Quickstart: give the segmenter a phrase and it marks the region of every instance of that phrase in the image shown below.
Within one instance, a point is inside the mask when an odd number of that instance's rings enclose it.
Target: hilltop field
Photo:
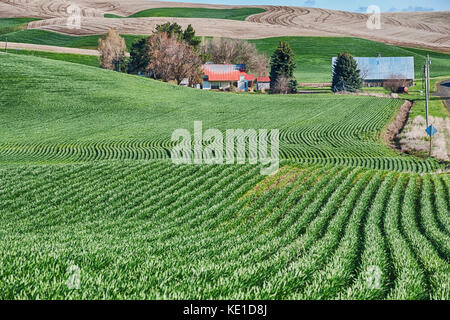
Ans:
[[[34,21],[27,25],[29,29],[42,29],[77,35],[103,34],[112,27],[122,34],[151,34],[156,24],[169,20],[151,13],[165,11],[171,21],[179,23],[184,28],[191,23],[199,35],[248,39],[257,39],[282,36],[342,36],[362,38],[402,46],[427,48],[450,53],[450,30],[448,23],[450,12],[394,13],[382,14],[382,27],[379,31],[366,28],[368,16],[363,14],[314,8],[271,6],[239,6],[207,5],[139,0],[125,1],[75,0],[69,2],[79,6],[82,17],[80,29],[70,28],[67,24],[67,12],[68,2],[61,0],[0,0],[0,17],[32,17],[41,18],[41,21]],[[192,12],[193,7],[202,9],[196,13]],[[112,15],[120,16],[121,18],[108,18]],[[137,15],[141,17],[122,18]],[[257,13],[262,9],[266,11]],[[179,8],[189,8],[184,10]]]
[[[407,98],[417,101],[410,114],[411,119],[424,113],[419,80],[409,94],[395,99],[330,93],[281,95],[208,92],[98,68],[97,37],[109,26],[116,26],[125,38],[128,47],[160,21],[192,22],[201,36],[236,36],[254,42],[260,52],[271,54],[280,40],[287,40],[296,54],[297,69],[294,74],[300,82],[330,82],[332,57],[344,49],[361,56],[415,56],[416,79],[422,78],[421,68],[428,53],[432,59],[433,86],[450,74],[448,13],[418,13],[406,19],[402,14],[385,15],[387,28],[373,35],[357,28],[366,19],[365,15],[307,8],[198,5],[201,10],[179,10],[183,7],[194,9],[194,5],[140,0],[121,1],[75,0],[83,9],[83,28],[77,33],[62,28],[67,1],[0,0],[0,40],[33,45],[49,45],[69,51],[56,52],[10,49],[0,55],[0,299],[442,299],[450,300],[450,179],[448,162],[403,153],[393,146],[391,128]],[[280,133],[280,169],[271,176],[260,175],[261,165],[176,165],[171,162],[172,134],[177,128],[193,132],[194,121],[202,121],[203,131],[214,128],[225,134],[227,129],[278,129]],[[449,115],[436,96],[431,104],[431,114],[441,117]],[[79,289],[73,289],[67,283],[74,269],[80,271]],[[325,30],[334,25],[339,38]],[[239,156],[250,156],[247,148]],[[254,141],[254,134],[243,138]],[[177,17],[157,17],[161,14]]]

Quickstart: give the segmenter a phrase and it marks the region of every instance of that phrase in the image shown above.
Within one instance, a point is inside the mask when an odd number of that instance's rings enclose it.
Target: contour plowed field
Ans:
[[[450,17],[450,11],[442,12],[390,13],[382,14],[382,26],[380,30],[372,30],[365,27],[368,16],[364,14],[315,8],[272,6],[261,6],[268,11],[248,17],[246,21],[235,21],[216,19],[190,18],[191,19],[173,18],[169,20],[185,25],[191,23],[199,35],[253,39],[280,36],[348,36],[364,38],[381,42],[399,45],[428,48],[436,50],[450,52],[450,28],[448,24]],[[47,20],[29,23],[29,28],[38,28],[71,34],[78,34],[83,35],[104,33],[109,28],[113,27],[123,34],[148,34],[152,32],[155,25],[169,19],[152,18],[108,19],[102,18],[104,13],[109,13],[125,16],[150,8],[165,7],[237,8],[241,6],[206,5],[166,2],[150,2],[142,0],[125,1],[75,0],[70,2],[62,0],[0,0],[0,17],[27,16],[39,17]],[[81,29],[72,29],[67,27],[67,8],[70,3],[77,4],[81,10]]]
[[[448,176],[392,173],[354,168],[284,165],[276,175],[264,179],[255,166],[176,166],[160,161],[144,163],[116,161],[77,165],[27,166],[0,169],[0,176],[3,182],[0,191],[1,224],[0,257],[2,262],[0,296],[6,299],[22,298],[183,299],[329,299],[352,298],[375,299],[450,299],[450,268],[448,262],[450,256],[449,181]],[[68,276],[66,270],[74,264],[81,270],[80,290],[69,290],[64,284]]]
[[[0,98],[3,103],[0,131],[0,162],[73,162],[97,160],[130,159],[138,160],[168,159],[174,144],[171,140],[172,131],[179,128],[192,130],[194,121],[203,120],[205,128],[216,128],[224,132],[228,129],[280,129],[280,156],[284,159],[294,159],[302,163],[347,165],[400,171],[423,172],[433,171],[441,167],[436,161],[405,156],[385,146],[381,138],[383,130],[399,109],[403,102],[399,100],[349,96],[306,96],[232,95],[181,88],[137,77],[67,63],[22,56],[2,55],[0,62],[2,73],[0,85],[9,88]]]

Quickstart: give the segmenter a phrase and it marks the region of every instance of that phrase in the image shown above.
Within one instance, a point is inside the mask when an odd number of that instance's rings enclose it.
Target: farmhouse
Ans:
[[[224,90],[230,89],[233,85],[237,90],[246,92],[254,90],[255,76],[251,74],[247,74],[245,64],[214,64],[208,63],[202,66],[203,76],[203,83],[202,88],[205,90],[209,90],[213,89]]]
[[[382,86],[386,80],[398,79],[399,80],[404,80],[408,86],[413,85],[414,79],[414,57],[382,57],[355,57],[363,82],[363,86],[370,87],[375,87]],[[332,69],[334,65],[337,58],[335,56],[332,60]]]

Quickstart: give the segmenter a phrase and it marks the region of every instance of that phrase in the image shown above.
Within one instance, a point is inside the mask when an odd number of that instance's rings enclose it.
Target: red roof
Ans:
[[[247,76],[245,72],[245,65],[220,64],[205,64],[202,68],[204,75],[208,77],[208,81],[239,81],[241,76]]]
[[[246,74],[245,76],[245,80],[252,81],[256,80],[255,79],[255,76],[251,74]]]
[[[271,77],[257,77],[256,81],[259,82],[269,82],[271,81],[270,78]]]
[[[240,80],[241,72],[239,71],[234,71],[223,73],[219,73],[207,70],[204,70],[204,74],[208,77],[208,81],[238,81]]]

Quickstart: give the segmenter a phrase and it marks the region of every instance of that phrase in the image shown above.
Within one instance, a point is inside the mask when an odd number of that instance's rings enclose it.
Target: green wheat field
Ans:
[[[5,299],[450,299],[450,178],[442,163],[401,154],[385,145],[382,139],[383,132],[402,104],[401,100],[326,94],[318,96],[282,96],[216,93],[179,87],[135,76],[116,73],[88,66],[34,56],[0,53],[0,298]],[[280,130],[280,170],[273,176],[261,176],[259,165],[175,165],[170,162],[171,132],[179,127],[192,130],[194,120],[202,120],[204,129],[263,128]],[[70,290],[66,284],[71,265],[79,267],[81,281],[79,290]]]

